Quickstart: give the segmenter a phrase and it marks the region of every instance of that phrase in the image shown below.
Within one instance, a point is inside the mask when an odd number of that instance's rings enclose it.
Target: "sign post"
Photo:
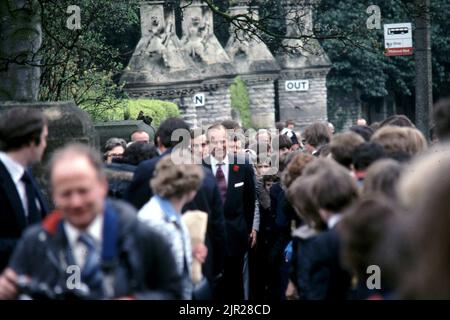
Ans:
[[[413,55],[412,29],[412,23],[397,23],[395,24],[384,24],[385,50],[385,56],[398,56]]]

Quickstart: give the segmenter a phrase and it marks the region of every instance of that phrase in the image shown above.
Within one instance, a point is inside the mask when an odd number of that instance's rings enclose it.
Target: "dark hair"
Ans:
[[[166,119],[162,122],[156,132],[155,137],[155,145],[157,145],[156,141],[159,136],[160,143],[166,148],[171,148],[182,142],[182,137],[180,137],[178,141],[172,141],[172,134],[177,130],[182,129],[187,130],[188,134],[190,129],[188,124],[180,118],[174,117]],[[188,143],[191,141],[183,141],[184,143]]]
[[[383,147],[380,145],[372,142],[366,142],[358,146],[357,146],[353,152],[352,159],[352,164],[356,170],[363,170],[367,169],[370,165],[376,161],[385,157],[385,153]]]
[[[433,118],[435,125],[435,133],[439,139],[444,140],[450,138],[450,97],[443,99],[439,100],[434,106]]]
[[[124,150],[126,149],[127,145],[126,141],[123,139],[114,137],[107,140],[103,148],[103,152],[105,153],[113,149],[118,146],[122,146]]]
[[[38,109],[29,107],[17,107],[10,109],[0,115],[0,150],[5,151],[18,150],[33,143],[37,145],[41,144],[41,135],[44,128],[48,122],[46,117],[42,111]]]
[[[285,123],[286,127],[290,125],[294,125],[295,127],[295,121],[291,119],[285,121],[287,122]]]
[[[264,185],[265,184],[268,182],[275,182],[273,183],[279,182],[280,178],[279,179],[278,175],[265,175],[262,177],[262,181]]]
[[[280,133],[285,127],[285,123],[280,121],[281,122],[277,122],[275,123],[275,127]]]
[[[327,124],[321,123],[313,123],[313,124],[309,126],[304,130],[303,137],[306,143],[316,148],[320,147],[322,145],[327,144],[329,143],[331,138],[331,134]]]
[[[287,136],[283,134],[278,136],[278,148],[281,149],[286,148],[290,149],[292,147],[292,143],[291,139]]]
[[[349,130],[356,133],[362,137],[366,142],[370,141],[371,136],[372,136],[375,131],[374,129],[368,126],[361,126],[355,125],[357,126],[352,126]]]
[[[158,154],[156,147],[149,144],[143,141],[138,141],[130,144],[125,150],[123,154],[122,158],[113,159],[113,162],[120,163],[125,163],[133,165],[139,165],[143,161],[148,160],[159,155]]]
[[[232,120],[225,120],[221,122],[221,125],[226,128],[224,129],[231,130],[239,129],[241,128],[239,124],[236,121]]]
[[[380,123],[380,128],[387,126],[410,127],[415,127],[414,125],[408,117],[404,115],[394,115],[389,117]]]

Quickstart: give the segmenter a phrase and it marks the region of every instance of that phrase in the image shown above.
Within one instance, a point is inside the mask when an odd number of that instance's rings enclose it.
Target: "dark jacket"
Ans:
[[[125,196],[125,194],[129,187],[133,178],[134,173],[137,167],[137,166],[132,165],[124,163],[113,163],[105,165],[105,171],[107,176],[109,189],[108,192],[108,196],[117,199],[123,199]]]
[[[208,223],[205,243],[208,249],[208,254],[205,262],[203,265],[203,273],[210,281],[222,272],[224,267],[224,260],[227,253],[225,224],[222,201],[220,195],[215,178],[210,170],[206,168],[204,170],[205,176],[203,182],[194,199],[183,208],[183,213],[187,210],[200,210],[208,213]],[[136,170],[131,183],[124,198],[138,209],[142,208],[145,203],[149,201],[153,194],[149,183],[158,162],[164,155],[170,154],[170,149],[161,156],[140,163]]]
[[[236,257],[244,256],[249,247],[249,235],[252,229],[255,208],[256,194],[254,169],[247,159],[241,158],[234,156],[229,156],[228,180],[227,187],[226,198],[223,211],[226,223],[226,230],[227,234],[229,255]],[[210,169],[211,165],[203,164]]]
[[[0,160],[0,274],[8,263],[9,258],[21,236],[23,231],[28,225],[21,200],[15,185],[9,173],[3,163]],[[48,211],[47,204],[42,195],[36,182],[31,174],[30,174],[37,198],[40,204],[42,218],[46,215]]]
[[[340,251],[340,238],[337,230],[339,223],[335,228],[323,232],[313,238],[308,244],[308,264],[307,268],[309,284],[304,293],[303,298],[307,300],[342,300],[347,299],[351,283],[351,275],[341,266]]]
[[[115,225],[115,254],[112,260],[107,263],[103,259],[102,268],[104,279],[109,279],[112,292],[111,296],[104,298],[131,297],[142,299],[176,299],[180,297],[181,291],[181,279],[176,270],[175,260],[171,253],[169,244],[157,233],[137,219],[135,210],[125,203],[116,201],[108,201],[107,205],[109,209],[105,210],[105,217],[104,226]],[[69,275],[67,269],[68,263],[67,254],[69,246],[62,223],[63,219],[59,212],[54,212],[47,217],[42,224],[33,226],[26,231],[23,238],[19,243],[10,262],[10,267],[20,275],[27,275],[37,283],[45,283],[50,288],[58,288],[66,289]],[[114,219],[114,224],[107,223],[106,217],[107,211]],[[104,227],[103,240],[105,244],[105,235],[108,229]]]

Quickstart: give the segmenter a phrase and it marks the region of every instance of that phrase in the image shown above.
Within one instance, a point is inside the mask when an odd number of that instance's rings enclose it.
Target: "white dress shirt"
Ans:
[[[17,190],[24,209],[25,215],[28,216],[28,203],[26,193],[25,184],[21,179],[26,169],[20,164],[14,160],[4,152],[0,152],[0,159],[5,166],[11,177],[15,185]]]
[[[222,164],[221,168],[224,174],[226,183],[228,184],[229,168],[229,159],[227,155],[224,160],[221,162],[219,162],[216,158],[211,155],[210,158],[211,168],[214,175],[215,177],[218,168],[218,164],[220,163]]]
[[[342,219],[342,215],[340,214],[334,214],[333,213],[327,222],[327,225],[329,229],[335,228],[333,227]]]
[[[64,228],[70,247],[72,251],[72,255],[74,259],[76,264],[82,268],[84,265],[88,251],[88,249],[85,244],[78,240],[81,234],[85,233],[94,239],[97,251],[101,253],[102,243],[102,234],[104,217],[103,214],[98,214],[91,223],[86,230],[81,230],[77,228],[72,225],[66,220],[64,222]]]

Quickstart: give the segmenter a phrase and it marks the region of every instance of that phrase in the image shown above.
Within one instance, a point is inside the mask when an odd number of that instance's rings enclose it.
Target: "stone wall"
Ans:
[[[302,129],[313,122],[320,121],[327,121],[327,97],[326,76],[329,70],[328,68],[319,68],[315,69],[311,69],[291,71],[287,70],[282,70],[278,84],[278,89],[280,117],[281,122],[290,119],[296,121],[296,126]],[[306,91],[286,91],[286,81],[291,81],[297,79],[307,80],[310,88]]]

